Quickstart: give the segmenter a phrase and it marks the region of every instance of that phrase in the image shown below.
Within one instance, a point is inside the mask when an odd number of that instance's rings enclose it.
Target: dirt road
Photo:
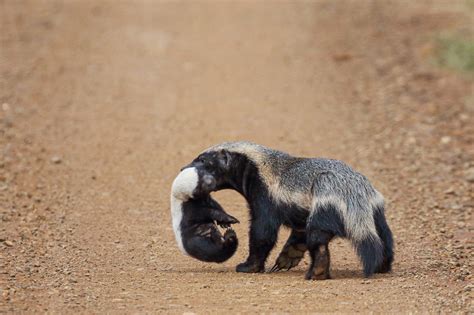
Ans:
[[[472,79],[437,68],[429,61],[433,33],[463,25],[468,21],[458,3],[438,1],[369,1],[190,3],[111,1],[1,1],[0,6],[1,69],[0,112],[0,312],[101,312],[105,311],[182,313],[287,312],[468,312],[472,310],[472,225],[474,166],[472,84]],[[359,263],[348,243],[339,239],[331,244],[333,280],[312,282],[302,280],[308,260],[289,272],[248,275],[233,270],[247,255],[247,210],[243,199],[234,192],[220,192],[215,195],[224,208],[243,222],[237,229],[241,244],[237,254],[223,265],[207,264],[182,256],[174,242],[169,211],[169,188],[180,167],[213,143],[242,138],[303,156],[322,156],[342,159],[368,176],[388,200],[387,216],[396,238],[396,260],[393,273],[363,280]],[[288,232],[284,230],[268,264],[272,264]]]

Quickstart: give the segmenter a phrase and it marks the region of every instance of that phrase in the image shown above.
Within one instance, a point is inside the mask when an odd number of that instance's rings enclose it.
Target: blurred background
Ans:
[[[64,313],[70,311],[101,312],[105,311],[182,313],[241,312],[467,312],[472,311],[472,280],[474,180],[474,4],[473,0],[253,1],[112,1],[0,0],[0,311]],[[169,209],[169,188],[179,169],[212,144],[236,140],[249,140],[299,156],[318,156],[342,159],[369,177],[387,199],[387,217],[396,239],[396,260],[393,273],[365,280],[351,247],[341,239],[331,243],[333,281],[309,282],[302,280],[308,259],[291,271],[272,274],[236,274],[233,268],[247,256],[247,211],[244,199],[234,192],[219,192],[214,195],[227,211],[243,222],[236,229],[241,243],[236,255],[222,265],[206,264],[181,255],[175,243]],[[271,266],[288,233],[285,229],[267,264]]]

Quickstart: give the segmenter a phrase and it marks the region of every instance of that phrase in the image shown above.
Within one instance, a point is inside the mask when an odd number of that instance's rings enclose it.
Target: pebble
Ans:
[[[472,167],[470,168],[464,172],[464,176],[466,181],[470,182],[474,182],[474,168]]]
[[[449,144],[451,141],[452,140],[450,136],[443,136],[440,140],[441,144]]]
[[[464,122],[468,121],[469,119],[469,115],[465,114],[466,113],[462,113],[459,115],[459,119]]]
[[[61,157],[57,156],[53,156],[51,159],[51,161],[52,163],[57,164],[61,163],[62,161]]]
[[[409,137],[406,142],[407,144],[412,145],[416,144],[417,142],[416,138],[414,137]]]
[[[446,190],[443,192],[446,194],[454,194],[455,192],[454,186],[453,188],[452,186],[450,187]]]
[[[4,244],[9,247],[12,247],[13,245],[13,243],[12,242],[7,240],[8,241],[4,241]]]

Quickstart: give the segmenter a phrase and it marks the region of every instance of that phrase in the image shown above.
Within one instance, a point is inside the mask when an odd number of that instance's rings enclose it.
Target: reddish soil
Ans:
[[[202,313],[339,312],[344,313],[473,312],[472,295],[474,176],[474,102],[472,77],[437,68],[431,60],[434,35],[470,25],[462,1],[440,1],[192,2],[24,1],[0,0],[0,312],[131,312]],[[345,240],[332,242],[332,281],[304,281],[308,259],[289,272],[239,275],[234,269],[247,255],[247,210],[243,198],[233,191],[214,194],[227,211],[244,222],[236,227],[241,244],[236,255],[222,265],[201,263],[179,253],[171,228],[169,205],[170,184],[180,168],[208,146],[228,140],[249,140],[302,156],[322,156],[342,159],[369,177],[387,199],[387,216],[396,240],[396,259],[393,272],[364,280],[357,258]],[[289,231],[282,230],[280,241],[267,263],[272,265]]]

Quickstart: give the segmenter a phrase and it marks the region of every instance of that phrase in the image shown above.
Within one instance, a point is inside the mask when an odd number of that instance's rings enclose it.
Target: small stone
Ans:
[[[454,194],[455,190],[452,186],[450,187],[446,190],[443,192],[446,194]]]
[[[352,55],[348,53],[336,53],[338,54],[334,54],[332,57],[335,62],[344,62],[348,61],[352,59]]]
[[[466,180],[466,181],[470,182],[474,182],[474,168],[470,167],[472,168],[470,168],[464,172],[464,176]]]
[[[407,144],[412,145],[416,144],[417,142],[416,138],[414,137],[409,137],[406,142]]]
[[[5,242],[4,240],[4,244],[9,247],[12,247],[13,245],[14,244],[10,241],[6,240]]]
[[[462,113],[459,115],[459,119],[464,122],[468,121],[469,119],[469,115],[465,114],[466,113]]]
[[[57,164],[61,163],[62,161],[61,157],[57,156],[53,156],[51,159],[51,161],[52,163]]]
[[[449,136],[443,136],[440,141],[442,145],[443,144],[448,144],[451,142],[452,138]]]

